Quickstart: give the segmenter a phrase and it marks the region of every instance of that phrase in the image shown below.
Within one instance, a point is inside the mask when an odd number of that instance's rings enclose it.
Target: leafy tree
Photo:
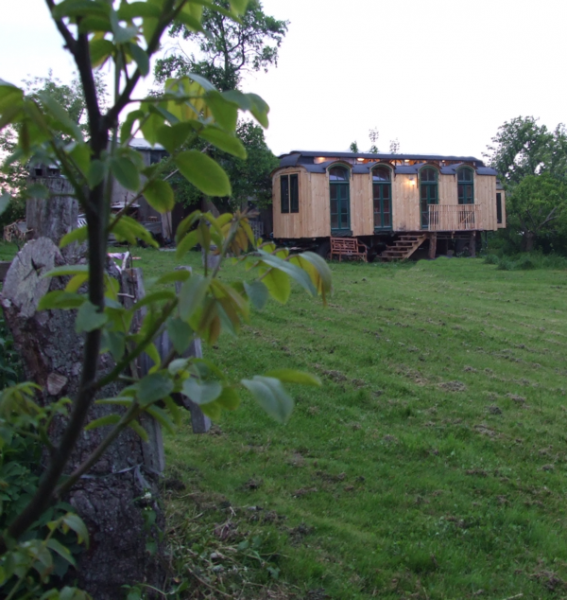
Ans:
[[[567,228],[567,214],[565,210],[565,182],[567,182],[567,131],[561,123],[552,132],[544,125],[540,125],[534,117],[519,117],[504,123],[499,129],[485,155],[491,165],[497,170],[508,193],[507,212],[508,232],[498,233],[508,240],[509,250],[514,251],[520,238],[523,251],[531,251],[539,244],[544,243],[548,249],[565,247],[562,237]]]
[[[554,131],[549,131],[545,125],[540,125],[534,117],[520,117],[504,123],[499,129],[485,155],[489,162],[498,172],[508,189],[512,189],[521,182],[524,177],[531,175],[547,174],[560,179],[567,177],[567,132],[562,124],[558,125]]]
[[[393,154],[398,154],[400,150],[400,143],[398,139],[398,138],[395,139],[390,141],[390,153]]]
[[[272,187],[271,172],[279,165],[279,161],[273,154],[266,144],[263,129],[259,126],[250,121],[240,121],[237,126],[236,135],[246,150],[246,158],[235,157],[214,147],[207,146],[207,154],[223,165],[232,183],[232,193],[230,197],[215,199],[215,206],[222,211],[233,211],[238,208],[245,207],[250,200],[258,208],[270,205],[272,200]],[[181,176],[177,175],[170,181],[176,195],[176,200],[188,207],[199,207],[203,196],[201,191]]]
[[[170,30],[170,36],[183,38],[196,44],[200,52],[199,58],[178,53],[156,61],[154,75],[157,82],[163,84],[169,77],[186,75],[191,73],[205,77],[220,90],[227,91],[238,89],[242,74],[246,69],[267,71],[270,66],[277,65],[278,50],[286,33],[288,23],[264,14],[260,0],[251,0],[239,22],[235,22],[226,11],[229,7],[228,0],[222,0],[203,10],[202,30],[195,31],[178,21]],[[243,120],[238,126],[236,134],[249,156],[245,159],[204,147],[205,151],[221,162],[234,184],[231,197],[215,201],[217,208],[224,210],[242,205],[245,200],[252,199],[258,207],[271,204],[271,173],[277,166],[277,160],[265,142],[263,129]],[[182,178],[176,177],[171,180],[179,200],[188,206],[199,206],[204,196]]]
[[[542,175],[527,175],[514,189],[509,199],[508,210],[508,226],[513,232],[522,236],[522,250],[529,252],[535,248],[537,242],[544,238],[551,239],[558,234],[564,235],[567,231],[567,182],[553,177],[547,173]]]
[[[351,143],[349,147],[349,150],[354,153],[358,153],[359,151],[359,149],[356,141],[355,141]]]
[[[66,112],[71,120],[80,127],[84,135],[88,135],[88,126],[86,116],[87,110],[80,80],[76,74],[69,86],[54,76],[50,69],[47,77],[37,77],[23,82],[27,95],[41,105],[44,93],[55,99]],[[0,226],[11,223],[25,217],[25,186],[30,167],[28,163],[19,158],[4,165],[0,172],[0,192],[9,191],[12,196],[12,201],[0,218]],[[18,144],[18,124],[6,126],[0,133],[0,156],[7,156],[14,155]],[[101,72],[94,72],[95,85],[103,108],[108,100],[106,85]],[[62,133],[62,140],[69,141],[69,137]]]
[[[160,213],[173,208],[175,194],[163,175],[175,169],[204,194],[219,197],[232,196],[229,176],[218,162],[197,149],[196,142],[205,142],[224,152],[243,158],[246,151],[236,135],[238,110],[249,112],[263,126],[267,126],[268,107],[258,95],[220,91],[198,75],[169,80],[162,94],[144,99],[119,128],[121,114],[133,101],[133,94],[141,78],[148,75],[150,60],[159,49],[162,36],[175,19],[196,31],[200,29],[203,0],[150,0],[120,5],[102,0],[46,0],[51,16],[78,68],[86,109],[87,135],[51,92],[37,97],[14,85],[0,80],[0,127],[14,126],[18,132],[17,148],[8,161],[57,161],[86,216],[87,225],[71,231],[60,241],[61,248],[74,241],[88,242],[87,265],[64,264],[38,278],[42,267],[34,263],[29,272],[41,282],[51,277],[52,288],[32,309],[49,312],[37,319],[43,323],[73,317],[75,333],[84,340],[81,366],[69,400],[62,393],[49,394],[28,383],[3,390],[0,399],[0,446],[9,444],[15,433],[45,443],[45,467],[36,490],[32,492],[0,535],[0,559],[2,596],[31,597],[38,588],[27,589],[29,573],[35,570],[43,583],[49,576],[54,553],[70,561],[69,552],[51,540],[23,537],[57,500],[64,497],[121,436],[132,430],[145,440],[144,418],[149,415],[168,428],[180,417],[171,395],[183,393],[202,406],[205,412],[216,419],[223,409],[235,409],[245,388],[271,416],[283,422],[289,417],[293,402],[283,386],[285,382],[319,384],[314,376],[284,369],[233,382],[210,362],[182,356],[197,337],[213,345],[223,330],[236,334],[254,307],[261,307],[269,296],[286,303],[291,293],[291,277],[312,295],[330,292],[330,271],[322,259],[311,252],[293,256],[269,243],[257,247],[245,212],[215,216],[195,210],[180,224],[176,235],[178,259],[198,243],[208,256],[214,243],[219,260],[215,268],[204,267],[204,272],[173,271],[162,275],[159,284],[180,283],[179,295],[169,288],[153,293],[127,307],[121,304],[115,280],[106,271],[106,241],[110,233],[133,244],[138,238],[153,243],[149,232],[123,212],[112,215],[110,208],[114,179],[137,196],[143,194]],[[129,142],[139,130],[151,144],[160,143],[170,152],[167,161],[147,167]],[[217,276],[223,260],[230,253],[249,265],[249,279],[233,285],[221,281]],[[94,69],[109,62],[114,67],[114,94],[108,109],[103,108]],[[73,529],[84,540],[87,536],[83,523],[72,514],[48,523],[50,531]],[[164,357],[158,354],[152,340],[164,329],[170,334],[174,348]],[[141,377],[130,366],[144,351],[154,363],[150,373]],[[246,0],[231,0],[227,5],[236,24],[246,8]],[[43,598],[85,598],[74,591],[53,590]],[[50,199],[49,184],[33,184],[33,197]],[[104,417],[93,420],[95,402],[106,411]],[[76,447],[91,440],[94,446],[74,454]],[[101,396],[110,384],[117,387],[112,397]],[[142,322],[138,331],[130,327],[137,317]],[[58,413],[58,428],[52,429],[53,413]],[[107,486],[114,485],[121,473],[114,473]],[[86,425],[98,435],[85,434]]]
[[[264,13],[260,0],[251,0],[239,23],[232,20],[227,12],[229,5],[228,0],[218,0],[209,8],[204,8],[201,31],[196,31],[182,23],[176,23],[169,32],[172,37],[180,36],[196,43],[201,54],[199,57],[176,54],[157,60],[154,73],[157,82],[163,83],[169,77],[194,73],[207,77],[220,91],[228,91],[238,88],[243,72],[248,69],[255,71],[267,71],[270,66],[277,66],[278,51],[287,31],[288,22],[276,19]]]

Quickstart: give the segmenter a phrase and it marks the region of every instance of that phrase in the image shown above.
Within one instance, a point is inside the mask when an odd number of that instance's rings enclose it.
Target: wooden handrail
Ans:
[[[428,231],[451,231],[474,230],[482,228],[482,214],[481,207],[473,204],[453,205],[438,205],[430,204],[428,216]]]

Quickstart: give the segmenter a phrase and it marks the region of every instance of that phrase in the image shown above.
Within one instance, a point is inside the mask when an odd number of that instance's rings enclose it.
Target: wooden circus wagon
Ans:
[[[294,151],[280,157],[280,166],[273,172],[273,234],[275,239],[288,245],[315,248],[323,255],[328,255],[332,238],[353,238],[370,249],[371,254],[385,260],[407,259],[418,251],[434,259],[436,255],[464,252],[474,256],[481,232],[493,231],[506,226],[505,193],[497,179],[497,172],[476,158],[450,156]]]

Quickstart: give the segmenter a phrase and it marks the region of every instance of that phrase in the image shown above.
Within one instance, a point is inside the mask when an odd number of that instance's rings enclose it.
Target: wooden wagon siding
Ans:
[[[505,197],[504,191],[497,188],[496,172],[474,157],[457,157],[336,153],[295,152],[281,157],[282,166],[273,173],[274,237],[278,239],[317,239],[331,236],[330,193],[331,181],[328,173],[335,167],[344,167],[348,171],[349,225],[348,232],[343,228],[340,235],[351,235],[355,237],[367,237],[400,233],[430,231],[454,233],[461,231],[492,231],[506,226]],[[380,227],[375,227],[374,217],[373,170],[385,165],[390,173],[390,225],[382,218]],[[429,204],[425,211],[435,217],[425,228],[420,196],[422,169],[432,167],[437,171],[437,204]],[[298,212],[281,213],[280,176],[298,174]],[[459,205],[459,175],[464,167],[473,172],[473,204]],[[502,223],[497,223],[496,193],[502,194]],[[387,180],[377,180],[379,185],[388,185]],[[383,203],[380,209],[384,215],[387,211]],[[384,204],[383,186],[379,192]],[[467,178],[464,185],[470,185]]]

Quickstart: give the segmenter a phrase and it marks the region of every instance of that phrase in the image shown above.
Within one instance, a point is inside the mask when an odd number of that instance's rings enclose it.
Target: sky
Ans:
[[[247,73],[242,89],[260,94],[270,105],[270,125],[265,138],[276,155],[296,150],[346,151],[354,140],[362,152],[370,149],[369,129],[379,129],[378,147],[381,152],[389,152],[390,140],[399,139],[400,152],[481,157],[500,125],[517,116],[534,116],[550,128],[567,121],[567,34],[567,1],[561,0],[478,0],[471,2],[452,0],[348,0],[263,0],[264,12],[289,22],[289,29],[280,50],[278,65],[267,73]],[[17,84],[29,76],[45,76],[49,69],[64,82],[70,82],[73,64],[48,16],[43,0],[1,0],[0,41],[0,78]]]

